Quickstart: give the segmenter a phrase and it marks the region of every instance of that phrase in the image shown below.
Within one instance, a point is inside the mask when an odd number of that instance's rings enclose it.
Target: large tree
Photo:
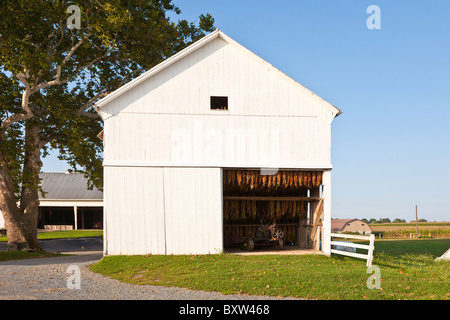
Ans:
[[[88,179],[89,187],[101,188],[102,174],[102,141],[96,137],[102,129],[102,122],[93,109],[93,103],[155,65],[213,30],[214,19],[208,14],[200,16],[197,23],[182,20],[172,21],[181,11],[169,0],[89,0],[81,1],[35,0],[5,0],[0,2],[0,187],[0,209],[4,216],[8,238],[7,250],[40,250],[37,239],[38,196],[40,183],[39,174],[42,167],[41,157],[46,155],[50,147],[59,151],[59,158],[68,162],[74,171],[83,172]]]

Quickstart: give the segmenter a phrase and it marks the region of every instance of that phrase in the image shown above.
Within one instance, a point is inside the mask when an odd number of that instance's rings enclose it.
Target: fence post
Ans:
[[[371,234],[370,237],[369,247],[368,254],[367,263],[367,267],[370,267],[372,264],[373,258],[374,246],[374,242],[375,238],[374,234]]]

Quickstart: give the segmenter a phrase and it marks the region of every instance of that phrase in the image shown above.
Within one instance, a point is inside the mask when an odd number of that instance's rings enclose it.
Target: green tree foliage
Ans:
[[[0,207],[5,217],[10,242],[25,242],[32,248],[30,236],[16,235],[14,230],[21,229],[20,224],[27,224],[35,241],[35,228],[30,227],[36,218],[26,222],[23,217],[29,214],[37,215],[37,191],[39,183],[38,172],[42,166],[41,155],[45,156],[50,148],[59,149],[59,158],[68,162],[73,170],[85,173],[90,187],[95,186],[101,189],[102,175],[102,141],[96,137],[102,129],[101,119],[93,109],[93,103],[203,36],[214,29],[214,20],[209,14],[200,16],[197,24],[184,20],[172,21],[168,15],[180,14],[180,10],[169,0],[108,0],[61,1],[55,0],[5,0],[0,2],[0,182]],[[67,11],[70,5],[77,5],[80,10],[80,28],[68,28],[68,20],[74,12]],[[21,205],[14,208],[12,198]]]

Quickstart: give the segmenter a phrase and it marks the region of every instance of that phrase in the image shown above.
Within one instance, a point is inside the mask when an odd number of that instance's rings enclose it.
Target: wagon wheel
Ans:
[[[254,250],[254,242],[253,238],[249,238],[251,237],[247,238],[243,246],[244,246],[245,249],[250,250],[248,251]]]
[[[273,237],[274,239],[281,240],[283,238],[284,234],[282,230],[278,229],[277,228],[274,232]]]

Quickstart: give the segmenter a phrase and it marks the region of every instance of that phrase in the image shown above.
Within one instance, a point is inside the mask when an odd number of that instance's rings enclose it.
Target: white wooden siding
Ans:
[[[307,168],[314,167],[330,168],[330,124],[336,113],[331,112],[324,101],[301,86],[262,60],[245,53],[220,38],[218,38],[168,67],[151,78],[116,98],[100,109],[105,122],[105,165],[152,165],[169,166],[174,165],[171,153],[173,149],[173,137],[177,130],[186,130],[193,137],[196,124],[200,123],[205,128],[218,129],[224,138],[229,130],[279,130],[280,136],[279,147],[280,162],[279,167]],[[221,158],[210,161],[193,161],[184,164],[191,164],[208,166],[215,165],[219,167],[247,164],[256,167],[271,164],[275,155],[252,154],[247,148],[243,163],[235,158]],[[229,111],[210,110],[210,96],[229,96]],[[223,157],[231,155],[223,152]],[[235,153],[242,156],[237,149]]]
[[[186,168],[120,167],[106,167],[105,175],[105,254],[109,255],[154,254],[196,254],[219,253],[222,249],[222,220],[221,169]]]
[[[161,168],[104,168],[104,191],[105,199],[104,203],[105,233],[105,253],[110,255],[129,254],[144,254],[148,253],[165,254],[164,202],[162,185],[163,181],[163,173]]]
[[[225,95],[230,97],[230,114],[239,115],[306,116],[317,116],[321,114],[327,103],[323,100],[262,60],[251,57],[218,37],[213,41],[163,70],[138,86],[118,97],[103,107],[101,111],[104,119],[120,112],[131,113],[163,113],[206,114],[217,113],[209,109],[209,96],[214,95]]]
[[[223,250],[221,173],[221,169],[191,168],[164,168],[164,183],[166,238],[166,254],[196,254],[219,253]]]
[[[330,125],[318,117],[277,117],[216,115],[148,114],[122,113],[105,121],[105,140],[104,157],[106,166],[115,165],[181,166],[186,165],[223,167],[244,166],[262,167],[269,166],[292,168],[330,168]]]

